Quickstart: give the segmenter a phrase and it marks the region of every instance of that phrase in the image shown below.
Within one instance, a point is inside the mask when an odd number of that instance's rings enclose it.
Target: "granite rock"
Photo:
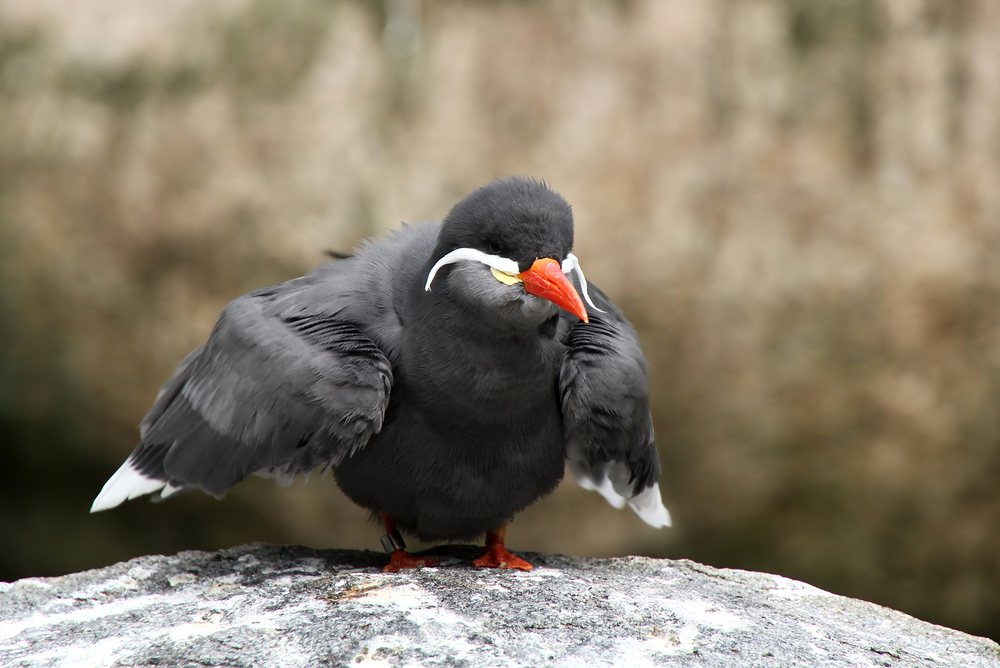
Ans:
[[[472,548],[453,546],[432,551],[444,561],[438,568],[383,575],[384,555],[372,552],[324,550],[256,544],[216,553],[187,552],[172,556],[148,556],[96,570],[59,577],[0,583],[0,666],[248,666],[630,666],[752,666],[981,667],[1000,668],[1000,648],[996,643],[921,621],[878,605],[834,595],[803,583],[774,575],[712,568],[692,562],[641,558],[597,559],[525,554],[537,566],[531,573],[471,569]]]

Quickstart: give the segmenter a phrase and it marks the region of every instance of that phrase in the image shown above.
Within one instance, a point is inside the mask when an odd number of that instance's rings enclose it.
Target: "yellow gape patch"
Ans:
[[[500,271],[498,269],[491,267],[491,271],[494,277],[499,281],[507,285],[512,285],[523,282],[522,280],[516,276]]]

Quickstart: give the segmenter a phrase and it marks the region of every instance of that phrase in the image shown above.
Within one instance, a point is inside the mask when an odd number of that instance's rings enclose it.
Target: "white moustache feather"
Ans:
[[[447,253],[434,264],[429,273],[425,285],[425,291],[430,291],[432,283],[438,272],[444,266],[466,260],[479,262],[499,271],[512,276],[516,276],[520,273],[518,265],[515,261],[500,256],[488,254],[473,248],[460,248]],[[561,265],[564,274],[575,272],[580,282],[582,294],[584,299],[590,307],[599,312],[606,312],[597,307],[589,296],[588,283],[578,259],[573,253],[569,253]]]

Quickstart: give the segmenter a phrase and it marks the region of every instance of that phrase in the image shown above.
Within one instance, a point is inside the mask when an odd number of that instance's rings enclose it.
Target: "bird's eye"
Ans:
[[[493,241],[488,242],[488,250],[491,254],[495,255],[499,255],[501,251],[500,245]]]

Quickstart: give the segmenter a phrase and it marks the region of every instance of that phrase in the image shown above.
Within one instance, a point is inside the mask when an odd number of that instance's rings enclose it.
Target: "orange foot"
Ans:
[[[440,562],[434,559],[413,556],[403,550],[394,550],[390,556],[390,562],[382,571],[386,573],[393,573],[401,570],[418,568],[426,566],[431,567],[438,566]]]
[[[473,562],[473,566],[477,568],[493,568],[527,570],[532,570],[534,566],[506,550],[504,542],[506,527],[488,532],[486,539],[486,545],[482,556]]]
[[[473,562],[473,566],[477,568],[487,568],[516,569],[528,571],[533,569],[533,565],[511,553],[501,546],[500,550],[495,550],[487,549],[482,557],[478,558]]]

